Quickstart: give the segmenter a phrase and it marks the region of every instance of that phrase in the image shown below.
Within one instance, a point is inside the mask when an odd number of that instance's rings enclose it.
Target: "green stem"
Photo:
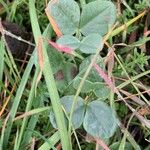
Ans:
[[[86,4],[86,0],[80,0],[80,2],[81,6],[82,6]]]
[[[3,78],[4,64],[4,58],[5,48],[3,40],[1,40],[0,43],[0,50],[1,48],[0,57],[0,80],[1,82]],[[0,87],[0,93],[1,91],[1,85]]]
[[[150,70],[146,71],[133,77],[129,80],[128,80],[125,82],[124,82],[118,86],[117,87],[117,88],[122,89],[123,88],[132,82],[146,75],[150,74]]]
[[[43,69],[43,73],[45,78],[46,83],[49,93],[50,96],[53,109],[55,115],[58,128],[60,135],[62,147],[63,150],[72,150],[71,141],[71,137],[68,133],[66,123],[65,125],[65,120],[63,111],[61,105],[60,100],[57,89],[54,78],[53,74],[49,60],[46,49],[44,43],[42,43],[43,47],[44,65]],[[41,33],[40,30],[36,13],[35,2],[35,0],[29,0],[29,8],[31,23],[34,36],[34,38],[36,42],[37,45],[38,43],[38,38],[41,37]]]

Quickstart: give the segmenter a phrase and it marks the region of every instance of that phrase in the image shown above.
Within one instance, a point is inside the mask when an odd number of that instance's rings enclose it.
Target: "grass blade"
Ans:
[[[1,39],[0,44],[0,50],[1,48],[0,57],[0,80],[1,82],[3,77],[4,63],[4,52],[5,54],[4,50],[5,51],[4,47],[4,43]],[[0,92],[1,90],[1,85],[0,87]]]
[[[43,145],[42,144],[38,150],[48,150],[52,148],[60,139],[60,136],[58,131],[56,132],[46,141],[45,142]],[[51,144],[51,145],[50,146],[50,144]]]
[[[68,133],[64,118],[63,112],[61,107],[61,103],[60,102],[58,93],[55,82],[52,71],[51,66],[49,62],[48,56],[44,45],[43,46],[44,65],[43,72],[46,82],[47,86],[51,100],[53,109],[55,114],[56,120],[60,134],[62,146],[64,150],[71,150],[71,144],[70,135]],[[30,16],[32,28],[34,36],[34,38],[36,42],[37,45],[38,39],[40,36],[41,38],[41,34],[39,26],[38,21],[36,14],[35,4],[35,0],[29,0],[29,4]]]

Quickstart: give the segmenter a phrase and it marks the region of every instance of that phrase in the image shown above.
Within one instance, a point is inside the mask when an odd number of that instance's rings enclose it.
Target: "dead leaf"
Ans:
[[[48,18],[53,28],[53,29],[58,37],[59,37],[63,35],[58,26],[56,22],[53,17],[52,17],[50,13],[51,13],[50,7],[51,7],[51,5],[53,5],[57,2],[59,1],[57,0],[51,0],[50,3],[50,6],[46,8],[45,11]]]
[[[37,82],[36,85],[37,85],[41,78],[44,65],[44,61],[43,52],[43,48],[42,47],[43,41],[42,37],[39,37],[38,40],[37,52],[38,56],[38,60],[40,68],[40,72],[37,78]]]
[[[145,115],[150,115],[150,106],[143,106],[142,108],[138,110],[138,113],[142,115],[142,116]]]
[[[50,40],[48,40],[49,44],[59,51],[62,52],[64,52],[70,54],[73,52],[72,48],[65,46],[63,46],[54,42]]]
[[[95,63],[93,66],[96,70],[100,76],[100,77],[104,79],[105,82],[110,88],[113,92],[118,93],[118,91],[113,83],[106,73]]]

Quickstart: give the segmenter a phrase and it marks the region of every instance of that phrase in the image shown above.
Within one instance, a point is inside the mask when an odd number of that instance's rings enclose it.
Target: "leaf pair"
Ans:
[[[65,35],[60,37],[57,41],[58,44],[71,48],[73,50],[80,49],[81,52],[88,54],[96,53],[97,48],[98,49],[102,49],[103,48],[103,44],[101,35],[97,34],[89,34],[89,35],[83,38],[82,41],[80,41],[75,37],[74,37],[71,35]]]
[[[54,0],[50,1],[46,10],[47,10],[49,16],[51,16],[56,23],[55,24],[51,21],[52,26],[54,24],[53,28],[56,28],[56,24],[62,33],[62,34],[67,35],[67,34],[72,35],[77,32],[79,32],[86,36],[92,33],[97,33],[101,35],[102,36],[107,33],[110,26],[114,24],[116,17],[116,10],[114,5],[112,2],[105,0],[97,0],[89,3],[83,6],[82,11],[80,14],[80,9],[78,3],[73,0]]]
[[[93,101],[86,105],[84,104],[84,100],[80,97],[79,96],[73,113],[72,120],[73,127],[76,129],[80,127],[82,124],[83,122],[83,126],[86,131],[93,136],[99,138],[99,137],[104,138],[108,138],[112,136],[115,131],[117,127],[118,120],[116,118],[114,111],[108,106],[103,102],[96,100],[97,101]],[[73,102],[74,95],[70,95],[72,96],[65,96],[60,99],[62,105],[68,117],[69,117],[71,109]],[[58,128],[57,127],[54,114],[52,111],[50,114],[50,120],[54,128]],[[66,118],[66,122],[67,124],[67,120]]]

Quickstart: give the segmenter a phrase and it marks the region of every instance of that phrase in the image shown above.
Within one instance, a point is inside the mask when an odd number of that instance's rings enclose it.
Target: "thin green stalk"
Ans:
[[[146,75],[150,74],[150,70],[149,70],[147,71],[146,71],[133,77],[129,80],[128,80],[125,82],[124,82],[118,86],[116,87],[120,89],[123,88],[132,82]]]
[[[4,67],[9,69],[7,69],[10,76],[9,80],[9,82],[11,77],[13,79],[12,75],[13,77],[14,75],[15,80],[16,80],[20,79],[20,75],[18,69],[17,70],[16,65],[13,59],[13,57],[7,54],[5,50],[5,64],[7,65],[4,65],[8,67]],[[14,80],[13,82],[15,82]]]
[[[43,45],[43,49],[44,63],[43,72],[47,86],[48,90],[50,96],[53,109],[56,118],[57,126],[58,124],[58,129],[60,133],[60,135],[62,147],[65,150],[70,150],[72,149],[71,142],[71,137],[68,133],[67,128],[65,122],[65,120],[61,105],[59,96],[55,82],[53,74],[49,60],[46,49],[44,45],[45,44],[41,44]],[[41,33],[40,30],[36,13],[35,4],[35,0],[29,0],[29,8],[31,24],[34,36],[34,38],[36,42],[37,45],[38,43],[38,38],[41,37]]]
[[[15,137],[14,149],[15,150],[17,149],[18,138],[19,134],[19,130],[17,128],[16,137],[15,135],[16,139]]]
[[[80,0],[80,2],[81,6],[82,6],[86,4],[86,0]]]
[[[4,47],[5,49],[4,43],[1,39],[0,44],[0,51],[1,49],[0,56],[0,80],[1,82],[3,78],[4,64],[4,52],[5,54],[4,50],[5,51]],[[1,85],[0,87],[0,93],[1,91]]]
[[[2,35],[4,43],[6,47],[7,52],[7,54],[5,50],[5,55],[7,59],[6,58],[7,61],[6,62],[8,63],[8,67],[9,66],[11,71],[14,72],[15,79],[18,80],[18,77],[20,80],[20,74],[15,62],[11,52],[10,51],[5,38],[4,39],[4,33],[2,33],[3,35]]]
[[[6,48],[7,52],[7,54],[6,51],[3,51],[5,54],[4,54],[6,58],[5,57],[5,62],[8,66],[10,70],[9,72],[10,75],[11,73],[10,72],[12,72],[16,80],[19,80],[17,79],[21,77],[20,76],[19,72],[15,63],[12,55],[10,51],[9,50],[7,43],[4,36],[5,36],[4,32],[0,32],[2,33],[2,39]],[[2,30],[3,28],[3,26],[1,25]]]
[[[49,139],[45,141],[46,142],[37,149],[39,150],[50,150],[52,147],[53,146],[60,140],[60,136],[58,131],[54,133]]]
[[[19,120],[28,116],[36,115],[40,113],[44,113],[42,112],[46,111],[50,110],[48,111],[52,110],[52,107],[50,106],[46,106],[48,107],[41,107],[33,109],[15,118],[13,121],[15,121]]]
[[[122,126],[121,125],[121,129],[124,134],[126,131],[128,141],[131,143],[135,150],[141,150],[141,149],[134,139],[133,137],[127,129]]]
[[[80,143],[75,130],[76,129],[72,128],[73,132],[74,135],[78,146],[78,149],[81,150],[81,148]],[[69,120],[69,116],[65,110],[63,106],[63,108],[64,112],[67,119],[68,120]],[[71,123],[72,123],[72,122],[71,121]],[[72,124],[71,125],[72,127]]]
[[[110,98],[110,107],[113,109],[115,109],[115,102],[114,95],[115,95],[113,91],[111,89],[109,100]]]
[[[129,120],[127,125],[126,130],[124,133],[123,137],[120,143],[119,150],[124,150],[125,148],[127,135],[127,131],[131,121],[133,119],[134,115],[134,114],[133,112]]]

